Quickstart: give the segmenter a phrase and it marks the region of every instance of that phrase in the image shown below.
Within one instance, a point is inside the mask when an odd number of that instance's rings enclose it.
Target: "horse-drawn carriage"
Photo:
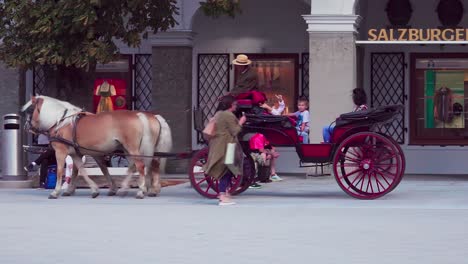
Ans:
[[[235,195],[244,192],[255,181],[256,173],[255,166],[248,143],[250,137],[256,133],[262,133],[273,146],[294,147],[300,159],[300,166],[323,166],[323,164],[332,164],[335,178],[340,187],[350,196],[361,199],[376,199],[390,192],[400,183],[405,171],[405,159],[404,154],[398,143],[390,137],[381,133],[373,132],[376,125],[391,121],[402,108],[401,106],[386,106],[369,110],[344,114],[337,119],[330,143],[302,144],[290,119],[285,116],[246,114],[247,118],[239,137],[244,154],[244,165],[243,176],[233,177],[230,192]],[[204,173],[203,166],[207,160],[210,147],[204,147],[193,156],[189,170],[189,175],[192,186],[199,194],[208,198],[216,198],[218,194],[218,181]],[[200,133],[203,128],[201,122],[203,118],[200,111],[195,112],[195,126]],[[249,103],[239,102],[240,111],[247,111],[250,107]]]
[[[27,126],[42,133],[48,133],[57,157],[58,179],[55,189],[48,198],[57,198],[60,193],[60,184],[66,155],[70,154],[80,168],[82,164],[81,156],[88,154],[94,158],[110,183],[109,194],[114,195],[117,191],[117,187],[110,176],[104,161],[105,156],[118,154],[129,158],[132,163],[128,170],[128,175],[121,188],[125,193],[128,188],[128,181],[133,172],[139,171],[140,177],[140,190],[137,194],[137,198],[144,198],[146,189],[150,196],[160,194],[159,169],[162,162],[161,158],[173,157],[178,158],[192,158],[189,170],[189,177],[194,189],[204,197],[215,198],[218,194],[218,181],[205,174],[202,167],[208,159],[209,147],[204,148],[195,153],[170,153],[172,139],[169,126],[161,116],[143,112],[118,111],[96,115],[84,113],[83,110],[63,101],[44,96],[34,97],[22,109],[28,112]],[[258,114],[252,114],[255,107],[249,100],[238,101],[238,116],[242,112],[247,112],[247,120],[239,136],[244,154],[243,176],[232,177],[230,194],[239,194],[246,190],[255,179],[256,173],[255,164],[251,156],[248,141],[253,134],[262,133],[272,145],[294,147],[300,159],[300,165],[332,163],[334,176],[342,189],[351,196],[362,199],[375,199],[392,191],[400,182],[405,170],[405,157],[399,145],[391,137],[372,131],[376,125],[391,121],[402,108],[401,106],[389,106],[341,115],[336,121],[330,143],[310,144],[301,144],[295,128],[289,117]],[[92,197],[96,197],[100,194],[97,186],[83,171],[82,175],[92,188]],[[203,117],[195,113],[195,123],[198,131],[203,130]],[[74,170],[71,185],[63,195],[72,195],[75,189],[73,180],[79,172]],[[150,175],[150,185],[146,188],[145,175]],[[99,133],[100,139],[96,140],[95,130],[106,133]],[[125,152],[117,154],[122,146]]]

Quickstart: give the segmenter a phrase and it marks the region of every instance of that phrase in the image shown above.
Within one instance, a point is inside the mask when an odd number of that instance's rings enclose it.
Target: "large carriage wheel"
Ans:
[[[371,132],[361,132],[353,135],[345,139],[336,150],[334,157],[334,171],[335,177],[340,187],[349,195],[361,199],[376,199],[392,191],[400,183],[404,170],[404,157],[400,147],[392,140],[382,135]]]
[[[403,151],[401,148],[401,147],[398,142],[397,142],[392,138],[391,137],[387,137],[387,139],[389,139],[397,149],[399,154],[398,157],[401,161],[401,177],[398,178],[398,182],[395,183],[393,187],[389,192],[393,190],[399,184],[403,178],[405,172],[406,166],[406,159]]]
[[[208,157],[209,149],[210,148],[206,147],[196,153],[192,159],[190,168],[189,169],[189,176],[192,187],[200,194],[208,198],[213,199],[218,197],[218,187],[219,181],[207,175],[203,170],[203,166],[207,161]],[[228,192],[232,192],[232,190],[237,190],[242,180],[242,176],[236,176],[232,178],[231,186]]]
[[[236,195],[237,195],[247,190],[254,180],[256,175],[255,164],[251,156],[249,155],[248,155],[244,157],[243,172],[242,180],[238,188],[231,194]]]

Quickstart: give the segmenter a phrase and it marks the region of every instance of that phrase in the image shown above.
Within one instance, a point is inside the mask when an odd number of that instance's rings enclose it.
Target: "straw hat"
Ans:
[[[235,65],[249,65],[253,62],[250,60],[249,60],[247,56],[243,54],[239,54],[236,58],[236,59],[231,62]]]

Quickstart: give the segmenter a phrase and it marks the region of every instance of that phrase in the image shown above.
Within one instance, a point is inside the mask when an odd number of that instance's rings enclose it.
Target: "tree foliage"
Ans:
[[[217,18],[221,16],[222,15],[227,15],[234,18],[236,14],[241,12],[240,4],[240,0],[208,0],[205,2],[201,2],[201,7],[205,14],[206,15],[210,17]]]
[[[88,68],[98,63],[106,63],[114,59],[119,52],[114,40],[119,40],[132,47],[138,46],[143,38],[148,36],[148,31],[156,32],[166,30],[176,25],[176,20],[174,16],[178,14],[177,0],[7,0],[0,2],[0,36],[3,41],[0,47],[0,59],[12,67],[30,68],[38,64],[54,65],[77,68]]]

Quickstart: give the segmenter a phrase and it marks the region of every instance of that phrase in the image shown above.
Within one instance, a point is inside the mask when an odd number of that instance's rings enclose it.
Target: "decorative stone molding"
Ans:
[[[357,28],[361,20],[361,17],[357,15],[302,15],[308,25],[308,32],[311,33],[313,32],[318,33],[338,33],[351,32],[357,34],[358,31]]]
[[[187,46],[192,47],[193,45],[193,40],[195,36],[194,32],[190,30],[182,30],[180,31],[173,31],[159,32],[156,34],[150,35],[149,38],[150,42],[152,46]]]

